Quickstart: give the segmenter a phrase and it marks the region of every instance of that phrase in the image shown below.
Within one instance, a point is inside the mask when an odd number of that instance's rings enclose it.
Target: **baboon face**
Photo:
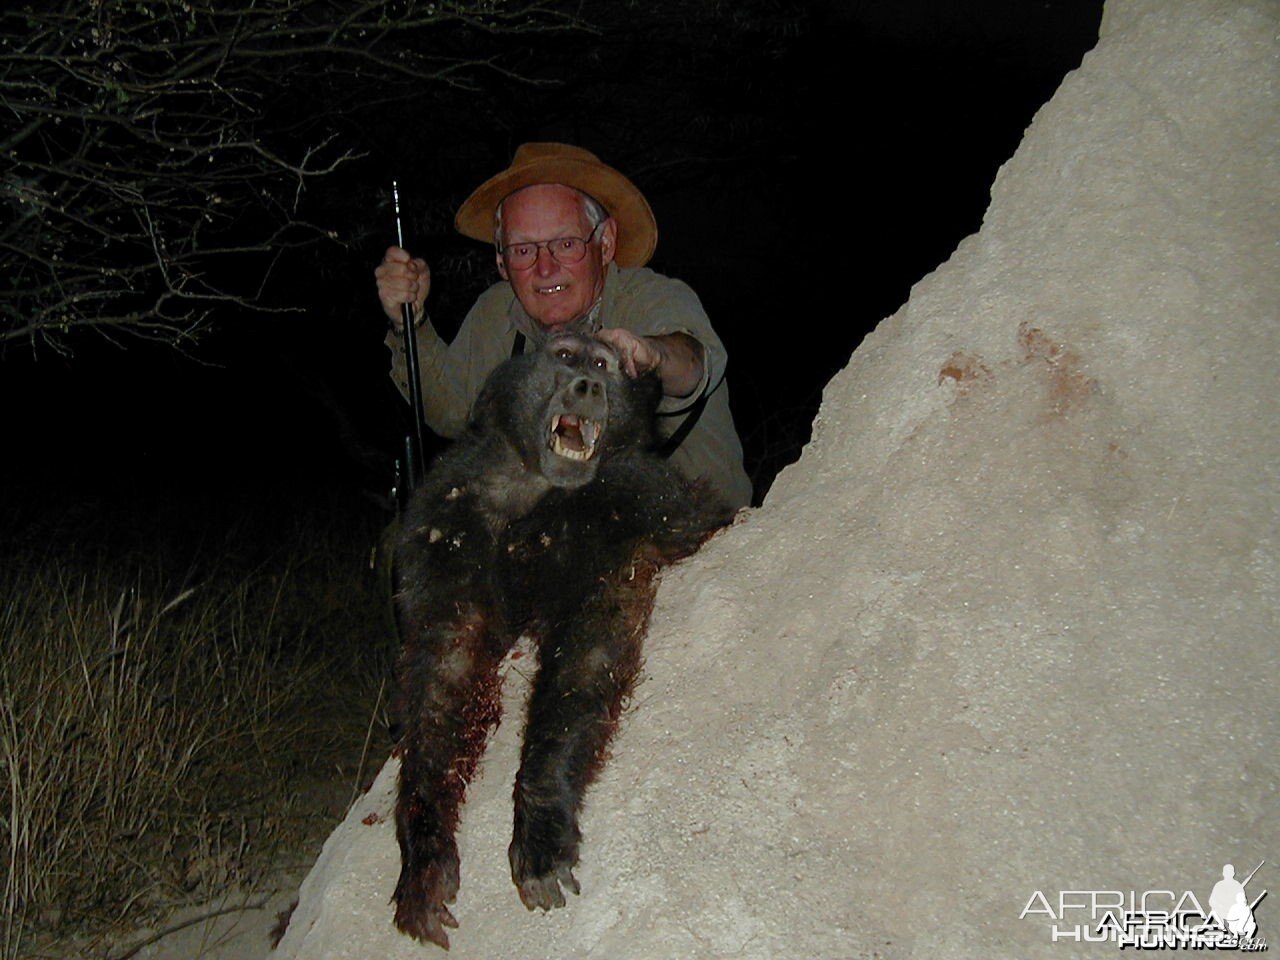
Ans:
[[[582,335],[566,334],[550,339],[537,354],[524,358],[524,363],[512,365],[512,375],[499,394],[505,409],[497,426],[520,453],[527,469],[540,475],[552,485],[571,489],[593,481],[600,463],[614,450],[651,444],[651,421],[661,389],[655,377],[648,375],[632,380],[626,376],[612,347]]]

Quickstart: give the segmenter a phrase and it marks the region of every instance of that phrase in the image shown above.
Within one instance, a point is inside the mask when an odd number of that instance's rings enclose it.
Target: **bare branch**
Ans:
[[[124,0],[40,2],[25,0],[0,11],[0,115],[11,117],[0,147],[0,340],[53,344],[85,326],[183,344],[195,336],[216,310],[229,304],[264,310],[266,284],[280,252],[336,237],[335,232],[298,219],[305,184],[333,174],[360,155],[358,144],[343,143],[331,121],[358,107],[360,96],[393,100],[431,84],[440,89],[478,89],[485,75],[519,76],[490,38],[582,30],[579,20],[537,0],[238,0],[183,0],[157,5]],[[287,109],[294,100],[320,106],[313,112]]]

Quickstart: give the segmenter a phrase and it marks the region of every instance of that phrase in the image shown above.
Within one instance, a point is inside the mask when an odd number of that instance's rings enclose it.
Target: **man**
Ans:
[[[464,429],[469,409],[489,372],[509,356],[561,332],[587,332],[613,345],[630,377],[653,370],[663,384],[658,430],[673,449],[670,462],[687,477],[704,480],[733,508],[749,503],[752,487],[743,467],[741,444],[732,421],[724,375],[727,356],[695,294],[687,285],[644,268],[658,241],[656,223],[646,199],[628,179],[581,148],[555,143],[531,143],[520,146],[510,167],[479,186],[458,211],[454,225],[463,235],[495,244],[497,268],[503,281],[485,291],[465,318],[454,341],[446,346],[427,321],[417,324],[417,341],[426,421],[444,437],[457,437]],[[375,271],[380,301],[394,328],[388,337],[396,383],[407,393],[400,305],[410,303],[419,318],[431,285],[428,264],[393,246]]]

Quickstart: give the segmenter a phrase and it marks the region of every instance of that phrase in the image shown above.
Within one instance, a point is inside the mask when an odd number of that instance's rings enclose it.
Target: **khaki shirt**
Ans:
[[[687,417],[690,408],[705,392],[708,398],[699,420],[669,459],[689,479],[704,479],[733,508],[748,504],[752,487],[744,469],[742,447],[731,417],[727,384],[724,378],[727,355],[694,291],[684,283],[643,268],[621,269],[610,263],[601,302],[576,328],[589,333],[605,327],[620,327],[640,336],[657,336],[683,332],[701,343],[704,353],[704,373],[701,387],[685,398],[663,397],[658,410],[659,438],[669,437]],[[511,355],[517,332],[524,332],[528,343],[536,345],[543,336],[526,314],[505,280],[486,290],[468,313],[452,343],[446,345],[429,323],[418,324],[416,337],[425,417],[429,426],[442,437],[455,438],[463,433],[472,405],[490,371]],[[392,377],[404,396],[408,394],[403,338],[392,331],[386,341],[392,353]]]

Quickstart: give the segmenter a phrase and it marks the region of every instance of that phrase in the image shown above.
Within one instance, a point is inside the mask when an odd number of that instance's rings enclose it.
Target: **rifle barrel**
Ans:
[[[402,321],[410,404],[413,418],[413,432],[406,440],[406,474],[404,480],[406,488],[410,493],[416,485],[423,463],[424,447],[424,417],[413,310],[412,304],[401,304]],[[403,249],[404,243],[399,204],[398,181],[392,180],[392,186],[398,245]]]

